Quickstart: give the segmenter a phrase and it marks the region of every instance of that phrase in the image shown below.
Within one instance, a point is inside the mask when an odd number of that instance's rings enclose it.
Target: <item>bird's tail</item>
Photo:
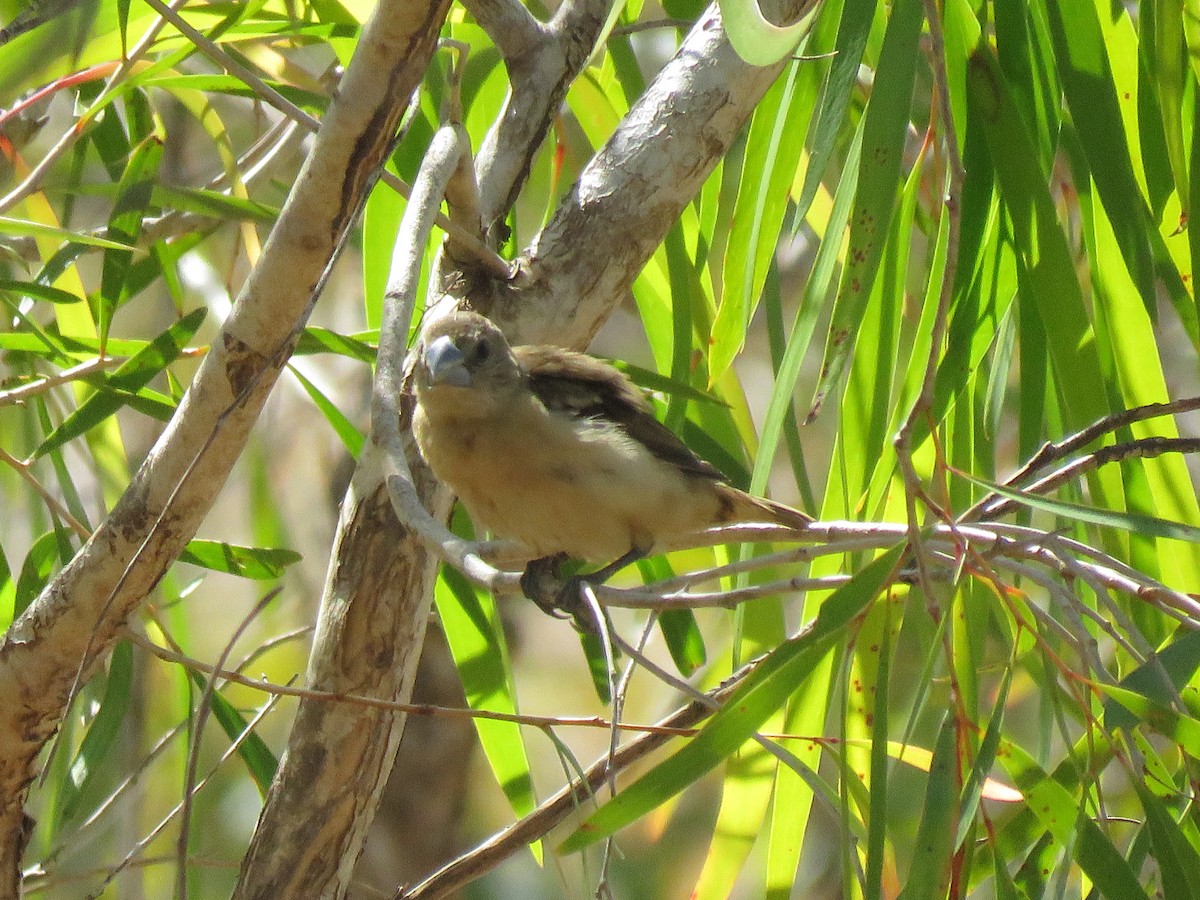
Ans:
[[[814,520],[807,514],[791,507],[768,499],[755,497],[729,485],[721,484],[716,488],[721,502],[721,509],[717,524],[752,523],[776,524],[797,530],[803,530]]]

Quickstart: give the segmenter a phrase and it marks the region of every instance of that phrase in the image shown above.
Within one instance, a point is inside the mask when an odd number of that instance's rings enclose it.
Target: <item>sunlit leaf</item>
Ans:
[[[0,234],[57,239],[65,243],[83,245],[115,250],[127,250],[131,249],[128,245],[106,238],[97,237],[76,231],[72,231],[36,222],[0,216]]]
[[[218,541],[194,539],[188,543],[178,561],[252,580],[268,580],[280,577],[287,566],[294,564],[302,558],[299,553],[285,548],[265,548],[240,546]]]
[[[797,21],[784,27],[777,26],[764,17],[756,0],[719,0],[723,23],[729,35],[730,41],[739,55],[748,63],[761,66],[772,65],[791,53],[810,31],[816,7],[809,7],[808,11]]]
[[[176,358],[204,320],[207,310],[201,307],[177,322],[115,370],[107,381],[111,386],[123,392],[136,393]],[[34,456],[41,456],[95,427],[112,415],[129,401],[119,393],[101,391],[92,395],[43,441]]]

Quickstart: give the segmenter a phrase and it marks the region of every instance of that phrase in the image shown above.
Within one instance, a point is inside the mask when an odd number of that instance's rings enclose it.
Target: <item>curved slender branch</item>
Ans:
[[[1200,409],[1200,397],[1191,397],[1169,402],[1147,404],[1113,414],[1102,418],[1076,433],[1058,442],[1048,442],[1042,445],[1034,456],[1004,482],[1006,486],[1019,485],[1039,470],[1054,462],[1082,449],[1107,434],[1140,421],[1171,415],[1176,415]],[[983,516],[985,509],[989,519],[998,517],[995,510],[1001,498],[990,492],[959,517],[963,521],[970,521]],[[1148,442],[1164,438],[1147,438]]]

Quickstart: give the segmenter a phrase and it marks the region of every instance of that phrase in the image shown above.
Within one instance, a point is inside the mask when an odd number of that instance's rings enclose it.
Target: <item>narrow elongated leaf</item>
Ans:
[[[849,245],[825,349],[821,375],[809,415],[810,420],[816,415],[827,395],[839,381],[851,353],[864,308],[874,285],[896,202],[899,183],[904,130],[908,124],[918,55],[917,44],[923,19],[921,0],[899,0],[893,5],[871,97],[866,113],[858,184],[851,216]]]
[[[901,900],[931,900],[945,895],[948,878],[950,858],[953,852],[958,800],[958,771],[956,755],[956,732],[953,717],[949,715],[942,719],[927,785],[912,865],[907,883],[899,896]]]
[[[124,245],[132,246],[136,244],[150,201],[153,185],[163,153],[163,140],[155,135],[134,149],[118,185],[118,196],[108,223],[108,233]],[[122,300],[133,257],[132,249],[109,249],[104,255],[98,305],[97,327],[103,353],[113,312]]]
[[[259,735],[252,733],[243,739],[238,748],[238,754],[245,764],[253,779],[261,797],[266,798],[278,766],[278,759]],[[210,693],[210,710],[230,741],[237,740],[247,729],[249,722],[243,714],[217,691]],[[204,674],[188,669],[188,676],[202,692],[206,684]]]
[[[141,81],[142,87],[157,87],[179,92],[189,91],[224,94],[240,97],[255,98],[258,94],[237,77],[219,74],[164,74]],[[286,99],[314,114],[322,113],[328,105],[329,97],[323,94],[278,81],[266,80],[267,84]]]
[[[311,326],[304,329],[295,350],[295,355],[308,355],[325,352],[330,352],[363,362],[374,364],[376,357],[376,347],[378,340],[378,331],[372,331],[357,335],[343,335],[321,327]]]
[[[844,125],[853,87],[857,82],[859,68],[878,4],[877,0],[845,0],[838,28],[834,54],[826,82],[817,121],[813,131],[812,147],[801,193],[797,200],[797,227],[803,222],[833,153],[837,138]],[[832,233],[840,233],[840,228]]]
[[[186,548],[180,556],[179,561],[253,580],[267,580],[280,577],[286,567],[302,559],[300,554],[290,549],[246,547],[215,541],[195,539],[189,542]]]
[[[725,256],[722,298],[713,324],[709,361],[709,384],[720,380],[744,345],[746,333],[761,294],[769,265],[778,244],[788,193],[803,147],[806,128],[815,99],[815,87],[803,64],[795,63],[774,85],[759,106],[752,121],[746,147],[744,166]]]
[[[858,692],[860,713],[864,726],[869,727],[870,743],[866,756],[868,768],[869,814],[867,818],[865,897],[869,900],[878,900],[882,895],[883,870],[886,861],[887,815],[889,805],[888,736],[890,729],[891,688],[889,679],[895,635],[899,628],[889,591],[866,618],[864,626],[855,645],[855,665],[865,676],[863,689]]]
[[[59,537],[53,530],[37,538],[28,551],[15,583],[13,594],[14,598],[14,619],[22,613],[47,584],[61,557]]]
[[[849,217],[860,156],[862,131],[860,127],[851,143],[829,216],[826,238],[821,242],[781,359],[763,424],[754,478],[755,490],[762,490],[770,471],[769,461],[774,459],[791,404],[792,397],[802,364],[809,347],[835,271],[842,243],[835,236],[842,235]]]
[[[727,761],[720,811],[713,829],[713,837],[702,869],[689,896],[695,900],[723,900],[730,896],[761,831],[770,804],[777,760],[755,742],[749,742]]]
[[[992,769],[1003,732],[1004,716],[1012,679],[1013,667],[1005,670],[1004,680],[997,692],[992,714],[975,760],[962,792],[962,803],[954,846],[957,851],[968,834],[969,824],[974,817],[982,798],[1013,801],[1021,799],[1018,792],[1010,791],[987,775]]]
[[[1149,900],[1127,862],[1059,777],[1050,777],[1023,748],[1007,740],[1003,742],[997,756],[1027,797],[1027,808],[1060,846],[1073,846],[1075,859],[1101,892],[1101,896],[1135,900]],[[1076,774],[1073,765],[1063,775]]]
[[[360,456],[365,439],[365,435],[355,427],[336,405],[293,365],[289,364],[288,369],[299,382],[329,423],[350,454],[356,459]]]
[[[613,366],[628,375],[635,384],[644,389],[660,392],[671,398],[677,397],[691,401],[696,401],[723,406],[728,405],[719,397],[710,392],[695,387],[683,381],[619,360],[608,360]]]
[[[1154,858],[1158,865],[1161,875],[1164,900],[1189,900],[1200,896],[1200,853],[1190,842],[1163,801],[1150,790],[1144,782],[1134,779],[1133,783],[1146,813],[1147,824],[1154,849]]]
[[[1177,693],[1183,690],[1200,668],[1200,632],[1187,631],[1160,650],[1151,658],[1121,679],[1118,686],[1139,693],[1165,707],[1171,706]],[[1139,721],[1127,708],[1114,701],[1106,701],[1104,707],[1104,721],[1107,729],[1132,728]]]
[[[1149,536],[1178,539],[1195,543],[1200,542],[1200,528],[1152,516],[1117,511],[1063,501],[1004,487],[986,480],[964,475],[967,479],[1000,495],[1028,507],[1041,510],[1068,519],[1117,528]]]
[[[1122,254],[1143,298],[1153,314],[1154,270],[1148,237],[1155,229],[1136,181],[1124,129],[1115,125],[1121,121],[1119,103],[1094,3],[1047,0],[1046,7],[1061,77],[1068,104],[1102,202],[1109,214]]]
[[[30,332],[0,333],[0,349],[32,353],[56,360],[65,364],[72,364],[86,357],[95,356],[99,349],[99,341],[93,336],[53,334],[36,328],[36,324],[17,316],[23,323],[29,322]],[[132,356],[146,348],[151,342],[144,340],[114,338],[109,340],[108,351],[112,356]],[[8,305],[7,299],[0,292],[0,301]],[[47,351],[53,351],[53,356]]]
[[[1182,212],[1184,219],[1189,216],[1190,178],[1188,167],[1188,152],[1183,115],[1187,67],[1187,55],[1184,34],[1186,15],[1183,0],[1155,0],[1153,16],[1144,17],[1152,20],[1154,28],[1153,40],[1142,44],[1150,51],[1145,54],[1156,90],[1170,165],[1177,193],[1183,205]]]
[[[97,774],[112,749],[114,742],[120,733],[130,701],[133,681],[132,646],[123,640],[114,647],[105,677],[105,690],[99,706],[89,724],[87,732],[70,766],[68,778],[60,782],[59,812],[63,820],[68,820],[78,812],[80,803],[86,799],[90,787],[97,782]]]
[[[5,631],[15,618],[16,585],[6,556],[2,547],[0,547],[0,632]]]
[[[169,328],[114,371],[107,381],[111,386],[122,391],[136,393],[176,358],[204,320],[207,310],[202,307],[187,315]],[[39,457],[95,427],[128,402],[116,392],[97,392],[87,399],[57,428],[38,447],[34,456]]]
[[[1130,864],[1126,861],[1109,836],[1103,832],[1086,810],[1080,809],[1075,824],[1075,858],[1094,883],[1101,896],[1135,900],[1149,900]]]
[[[156,184],[150,199],[155,205],[226,221],[231,220],[249,220],[263,222],[271,222],[278,216],[278,209],[260,202],[233,196],[227,193],[203,188],[177,188]]]
[[[967,75],[969,104],[974,105],[983,128],[1000,191],[1012,223],[1014,244],[1026,277],[1022,280],[1047,335],[1054,335],[1048,346],[1056,378],[1068,415],[1068,427],[1081,427],[1110,413],[1104,391],[1095,388],[1105,380],[1069,247],[1047,188],[1047,175],[1039,169],[1036,153],[995,60],[988,48],[980,47],[972,54]]]
[[[1005,74],[1016,105],[1024,119],[1038,151],[1041,168],[1048,171],[1053,159],[1061,117],[1061,89],[1052,49],[1049,29],[1039,9],[1022,0],[997,0],[995,7],[995,22],[998,62]],[[977,33],[967,51],[973,51],[978,41]],[[965,0],[957,5],[961,9],[968,6]],[[962,15],[974,16],[965,9]]]
[[[56,239],[65,243],[89,246],[115,250],[129,250],[133,248],[114,240],[91,236],[86,234],[32,221],[16,219],[0,216],[0,234],[6,235]]]
[[[1114,707],[1118,712],[1111,720],[1121,724],[1132,722],[1167,737],[1185,749],[1190,756],[1200,758],[1200,718],[1179,713],[1170,701],[1160,702],[1152,699],[1146,694],[1110,684],[1102,686],[1101,691],[1109,698],[1105,705]]]
[[[665,610],[659,616],[658,625],[672,659],[680,673],[688,677],[707,662],[707,652],[702,634],[692,611],[685,608]],[[673,577],[676,573],[666,558],[660,556],[638,561],[637,566],[644,582],[648,583]]]
[[[65,290],[34,282],[26,282],[10,280],[0,280],[0,291],[10,292],[19,296],[24,296],[53,303],[76,303],[84,299]]]
[[[461,676],[468,705],[473,709],[516,714],[518,709],[507,648],[495,599],[488,593],[476,590],[458,571],[444,566],[437,582],[434,599],[450,651]],[[511,722],[478,718],[473,721],[486,757],[496,780],[519,818],[534,809],[535,801],[529,763],[519,725]]]

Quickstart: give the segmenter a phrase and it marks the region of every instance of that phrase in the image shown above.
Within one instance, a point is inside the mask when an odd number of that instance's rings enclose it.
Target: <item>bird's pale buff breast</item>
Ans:
[[[456,492],[476,522],[497,536],[524,542],[540,557],[562,551],[575,558],[601,562],[615,559],[634,547],[648,551],[655,540],[702,529],[713,522],[719,503],[710,484],[684,475],[611,426],[587,420],[569,419],[549,413],[539,404],[528,403],[495,420],[433,419],[419,414],[414,425],[418,442],[433,472]]]

